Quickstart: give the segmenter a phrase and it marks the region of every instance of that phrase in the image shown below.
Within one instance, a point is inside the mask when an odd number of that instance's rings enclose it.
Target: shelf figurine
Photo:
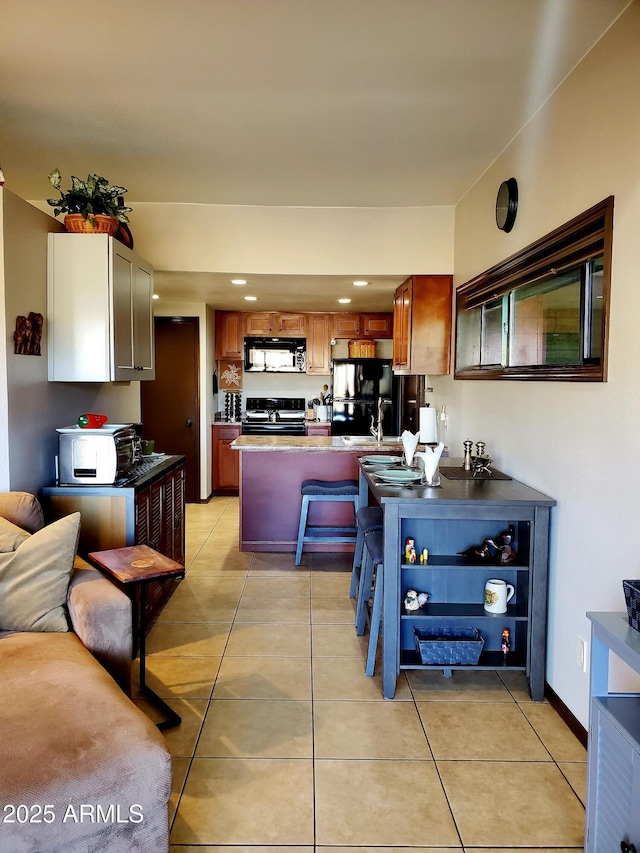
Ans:
[[[405,610],[411,612],[420,609],[427,601],[429,597],[429,594],[425,592],[418,592],[412,589],[409,589],[406,594],[404,601]]]
[[[504,628],[502,632],[501,643],[501,650],[505,659],[511,647],[510,631],[509,628]]]
[[[415,541],[412,537],[407,537],[405,541],[405,562],[410,563],[416,563],[417,555],[415,545]]]
[[[421,565],[426,565],[428,562],[428,549],[426,548],[425,547],[421,553],[419,560]]]

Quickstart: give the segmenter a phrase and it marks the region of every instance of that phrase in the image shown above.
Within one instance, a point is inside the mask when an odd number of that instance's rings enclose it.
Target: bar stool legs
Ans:
[[[381,508],[377,506],[367,506],[358,510],[356,514],[356,542],[352,567],[352,571],[350,591],[350,598],[355,599],[358,594],[359,581],[364,557],[364,534],[377,530],[382,530],[383,524],[383,512]]]
[[[375,667],[375,660],[382,612],[383,590],[383,537],[382,530],[368,532],[364,534],[364,552],[362,569],[360,575],[356,613],[356,634],[361,637],[365,631],[368,617],[370,632],[365,670],[367,676],[373,676]],[[373,599],[370,615],[368,607],[373,591]]]
[[[304,480],[301,489],[302,499],[295,560],[295,565],[300,565],[304,544],[313,542],[336,543],[345,543],[356,542],[357,535],[355,520],[353,526],[324,526],[316,527],[307,525],[310,502],[318,501],[337,502],[352,502],[354,509],[354,518],[359,508],[359,491],[357,481],[353,480],[327,481],[315,480]]]

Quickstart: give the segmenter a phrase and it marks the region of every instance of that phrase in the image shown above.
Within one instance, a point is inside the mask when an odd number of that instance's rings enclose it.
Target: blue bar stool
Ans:
[[[325,481],[311,479],[303,481],[301,488],[302,501],[295,561],[295,565],[300,565],[303,547],[304,543],[317,542],[339,543],[356,542],[356,536],[355,515],[359,508],[359,495],[358,482],[354,480]],[[307,526],[309,503],[317,501],[340,502],[352,502],[354,506],[354,526],[345,527],[319,526]]]
[[[358,591],[358,597],[356,609],[356,631],[357,635],[363,635],[368,621],[370,626],[370,632],[366,665],[365,670],[367,676],[373,676],[382,611],[383,595],[383,534],[382,530],[368,532],[364,534],[364,555]],[[371,609],[369,612],[369,602],[372,597]]]
[[[357,595],[360,575],[364,551],[364,535],[369,532],[383,529],[383,510],[378,506],[367,506],[359,509],[356,514],[356,526],[357,532],[352,571],[350,593],[350,598],[354,599]]]

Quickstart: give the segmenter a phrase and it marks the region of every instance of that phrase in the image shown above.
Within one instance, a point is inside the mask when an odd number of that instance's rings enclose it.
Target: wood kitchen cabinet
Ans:
[[[260,336],[272,334],[273,328],[274,316],[272,312],[249,312],[244,315],[245,319],[245,334],[249,336]]]
[[[226,359],[241,360],[243,356],[245,314],[241,312],[215,311],[215,355],[217,360]]]
[[[393,333],[393,313],[365,313],[357,314],[335,313],[332,315],[332,338],[336,339],[367,338],[378,339],[391,338]]]
[[[212,480],[214,494],[239,494],[239,453],[231,448],[231,444],[241,433],[241,426],[237,424],[212,424],[212,457],[213,461]]]
[[[331,315],[332,320],[331,337],[335,339],[341,339],[359,337],[361,333],[361,314],[336,313]]]
[[[285,313],[275,314],[275,322],[276,334],[281,336],[302,337],[306,337],[307,329],[307,314],[301,313],[295,314]]]
[[[331,435],[331,423],[324,424],[322,423],[307,423],[306,425],[305,432],[306,436],[322,436],[326,437]]]
[[[49,381],[80,382],[98,382],[150,380],[155,378],[153,314],[152,310],[153,268],[141,257],[113,238],[103,234],[83,234],[53,233],[48,236],[47,294]]]
[[[82,518],[78,550],[81,555],[91,552],[134,545],[145,544],[184,566],[185,558],[185,465],[183,456],[169,456],[124,486],[55,486],[42,489],[43,503],[49,519],[54,520],[76,511],[81,512]],[[150,628],[177,586],[177,580],[151,581],[147,589],[147,627]],[[134,617],[134,637],[138,631],[138,622]]]
[[[252,336],[273,335],[277,336],[306,337],[306,314],[302,313],[250,312],[245,314],[245,335]]]
[[[361,315],[360,332],[361,337],[365,338],[382,339],[391,339],[393,336],[393,313],[366,313]]]
[[[322,375],[331,375],[331,314],[308,314],[307,319],[307,374]]]
[[[400,374],[428,374],[443,375],[449,372],[451,346],[452,291],[452,277],[447,275],[423,276],[411,277],[397,288],[394,297],[393,332],[393,371]]]

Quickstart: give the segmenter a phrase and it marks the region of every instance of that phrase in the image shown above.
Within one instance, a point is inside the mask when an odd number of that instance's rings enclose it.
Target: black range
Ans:
[[[305,435],[305,420],[306,414],[304,398],[246,398],[246,414],[242,424],[242,435]]]

